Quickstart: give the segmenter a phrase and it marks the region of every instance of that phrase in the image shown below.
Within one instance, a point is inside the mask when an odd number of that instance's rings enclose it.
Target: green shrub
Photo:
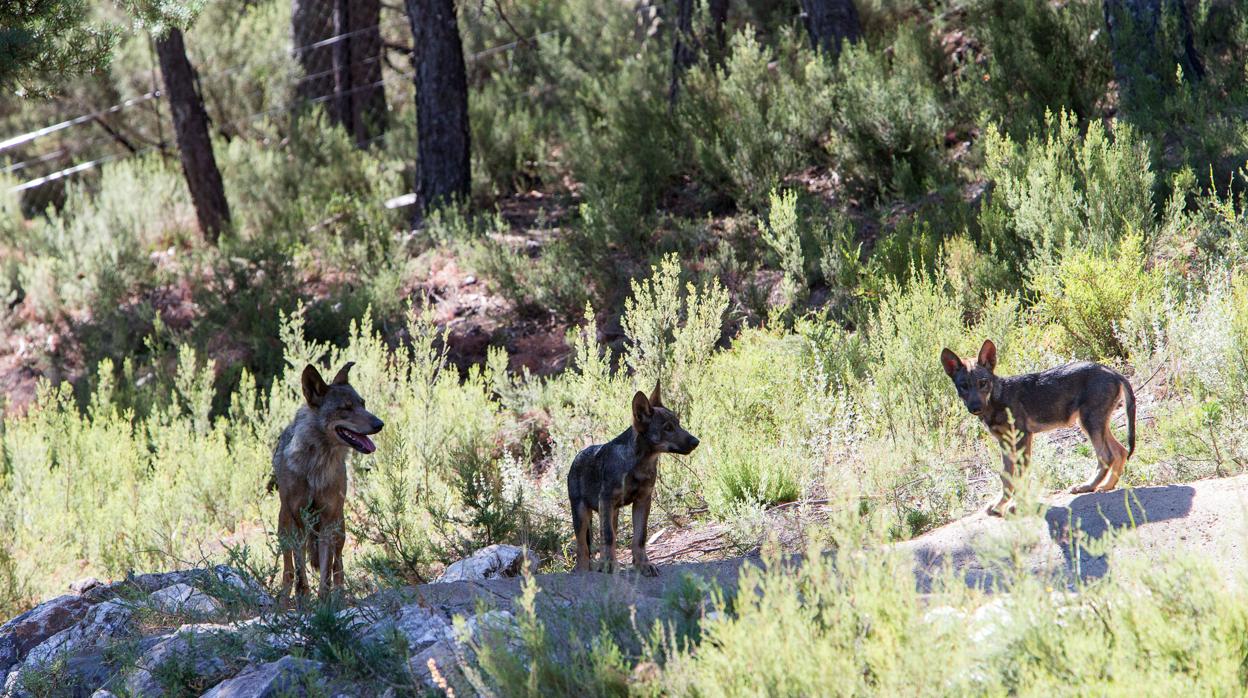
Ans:
[[[776,57],[747,30],[735,34],[730,41],[730,53],[722,66],[700,65],[689,71],[677,110],[690,141],[701,178],[713,188],[725,188],[741,208],[761,209],[768,193],[818,151],[818,143],[827,131],[830,117],[832,74],[830,66],[789,36]]]
[[[1248,466],[1248,334],[1248,285],[1239,274],[1229,278],[1219,278],[1181,303],[1171,303],[1158,323],[1155,351],[1170,364],[1175,394],[1159,412],[1157,419],[1157,439],[1162,462],[1157,478],[1189,479],[1236,474]]]
[[[946,109],[935,71],[929,38],[919,29],[906,25],[901,28],[890,50],[876,49],[863,42],[846,47],[839,59],[832,94],[836,105],[828,147],[839,169],[872,197],[890,193],[913,195],[925,192],[942,176],[941,147],[947,123]]]
[[[691,401],[683,422],[703,442],[689,459],[688,469],[671,467],[666,477],[671,495],[696,494],[705,500],[713,515],[728,519],[740,504],[771,506],[800,499],[809,489],[821,460],[823,444],[818,434],[823,419],[810,387],[813,369],[804,345],[793,337],[760,330],[745,331],[729,350],[715,354],[691,390]]]
[[[688,404],[691,397],[687,383],[703,371],[723,332],[724,315],[729,301],[726,290],[715,279],[700,287],[687,282],[682,290],[680,283],[680,267],[675,254],[665,256],[660,264],[652,267],[650,279],[632,282],[632,295],[626,300],[621,325],[630,342],[624,361],[642,385],[649,385],[652,379],[663,381],[664,403],[678,411]]]
[[[985,70],[973,65],[964,70],[962,83],[967,89],[967,101],[972,108],[987,111],[994,122],[1004,124],[1013,137],[1022,138],[1037,128],[1046,127],[1046,112],[1069,110],[1081,125],[1091,122],[1107,107],[1104,102],[1113,74],[1101,3],[1084,0],[1056,4],[1040,0],[979,0],[970,5],[966,26],[982,44],[987,57]]]
[[[666,93],[667,63],[651,47],[619,60],[609,71],[584,77],[567,142],[567,163],[573,175],[582,186],[581,222],[575,233],[579,238],[577,252],[587,258],[586,268],[610,267],[608,255],[612,247],[635,252],[643,249],[651,234],[648,225],[653,209],[678,172],[684,148],[669,117]]]
[[[1161,277],[1148,269],[1149,261],[1143,249],[1143,241],[1138,234],[1129,233],[1112,249],[1103,251],[1081,248],[1068,250],[1052,268],[1033,275],[1032,288],[1038,299],[1038,307],[1043,317],[1061,327],[1066,337],[1066,343],[1075,353],[1099,360],[1124,360],[1130,357],[1123,339],[1131,330],[1128,324],[1148,324],[1157,302],[1161,300]]]
[[[1075,116],[1067,111],[1057,116],[1046,115],[1044,133],[1021,144],[998,132],[990,131],[985,138],[985,172],[993,184],[992,194],[980,213],[981,246],[990,246],[1010,261],[1011,273],[1023,275],[1032,256],[1044,262],[1059,255],[1069,247],[1088,247],[1107,251],[1129,231],[1139,232],[1148,250],[1156,228],[1154,208],[1155,180],[1147,147],[1126,124],[1117,124],[1111,134],[1098,121],[1089,125],[1086,134],[1081,133]]]

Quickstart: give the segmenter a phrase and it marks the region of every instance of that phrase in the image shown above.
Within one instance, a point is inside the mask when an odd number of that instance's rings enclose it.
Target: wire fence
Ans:
[[[286,80],[264,82],[228,96],[243,104],[266,101],[273,93],[291,96],[280,103],[235,117],[224,108],[208,110],[219,115],[213,127],[221,133],[237,135],[246,127],[264,119],[321,104],[332,119],[346,127],[360,147],[376,143],[384,138],[368,115],[385,114],[387,84],[414,78],[414,71],[388,67],[385,51],[405,48],[383,40],[383,33],[408,25],[404,12],[380,3],[336,3],[322,2],[293,2],[292,9],[316,14],[292,20],[294,47],[278,50],[266,61],[233,65],[196,76],[201,97],[208,103],[210,94],[228,78],[293,59],[296,71]],[[9,154],[26,153],[37,143],[55,135],[63,139],[54,149],[3,164],[0,173],[25,179],[7,189],[11,193],[21,193],[26,210],[41,210],[64,194],[62,188],[49,186],[111,162],[156,151],[167,152],[171,146],[161,107],[166,97],[161,89],[155,88],[138,96],[0,141],[0,163]],[[557,28],[492,46],[465,56],[468,65],[558,33]],[[71,129],[97,125],[105,132],[96,136],[65,138]],[[143,105],[152,113],[136,119],[130,112]],[[142,81],[158,85],[159,77],[154,71]],[[374,14],[356,12],[357,7],[372,5]],[[341,7],[349,7],[354,16],[342,17]],[[123,136],[124,127],[109,118],[128,123],[129,131]],[[396,15],[382,18],[383,11]]]
[[[405,13],[383,18],[381,3],[345,3],[311,2],[301,4],[317,15],[304,20],[302,33],[292,21],[295,46],[276,51],[266,60],[248,62],[196,75],[198,91],[207,104],[216,88],[223,89],[226,96],[219,101],[236,103],[216,109],[206,104],[215,116],[214,130],[237,135],[240,127],[282,113],[292,113],[309,105],[322,104],[334,110],[333,118],[344,123],[370,110],[385,113],[384,84],[412,76],[411,72],[392,71],[383,76],[384,52],[403,47],[382,42],[382,34],[408,25]],[[33,130],[0,140],[0,173],[25,180],[7,187],[9,192],[22,194],[25,209],[37,212],[64,195],[61,187],[49,186],[114,161],[159,150],[169,151],[171,132],[161,121],[168,116],[163,90],[155,88],[140,95]],[[233,76],[269,68],[291,59],[297,70],[287,79],[265,80],[263,85],[241,90],[227,84]],[[236,104],[260,104],[282,94],[284,102],[237,117]],[[363,145],[381,140],[375,132],[362,128],[357,141]],[[131,78],[136,83],[158,83],[159,77],[154,68],[151,75]],[[104,132],[93,136],[76,134],[77,129],[98,127]],[[40,153],[37,146],[51,138],[57,141],[54,148]],[[354,23],[343,28],[342,13],[355,13]],[[356,11],[358,7],[372,4],[375,10],[371,16]],[[141,104],[150,108],[134,112]]]
[[[377,79],[341,89],[341,80],[317,88],[329,90],[318,95],[308,91],[301,91],[300,87],[328,76],[336,76],[343,66],[336,66],[299,76],[294,80],[281,83],[280,91],[295,92],[295,97],[270,108],[221,122],[217,127],[238,131],[242,127],[273,116],[289,114],[310,106],[346,99],[355,99],[359,95],[385,90],[384,86],[398,80],[413,80],[414,71],[392,71],[389,75],[381,76],[382,55],[378,53],[361,57],[346,67],[377,65]],[[28,192],[117,160],[165,149],[166,144],[159,142],[98,157],[71,165],[10,187],[9,192]],[[147,94],[34,131],[0,142],[0,152],[31,142],[58,131],[97,121],[102,116],[114,114],[143,102],[162,99],[162,91],[155,90]],[[9,174],[85,150],[90,146],[116,141],[115,135],[101,135],[83,142],[76,147],[66,146],[29,159],[5,166],[1,171]],[[470,64],[555,34],[559,30],[549,30],[484,49],[463,57]],[[342,37],[363,35],[366,30],[354,30],[287,51],[292,55],[331,45]],[[357,139],[357,145],[368,146],[382,140],[384,135],[366,131]],[[206,76],[204,80],[238,71],[237,65]],[[273,90],[273,84],[254,89],[252,94]],[[377,31],[382,24],[372,25],[372,31]]]

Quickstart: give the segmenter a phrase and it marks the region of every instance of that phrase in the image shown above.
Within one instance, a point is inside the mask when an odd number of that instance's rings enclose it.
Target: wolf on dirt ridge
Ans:
[[[280,435],[272,457],[273,475],[268,488],[278,490],[280,501],[278,532],[283,559],[282,603],[288,599],[292,583],[298,596],[306,595],[308,588],[305,571],[305,552],[320,575],[319,596],[326,597],[331,587],[340,588],[344,583],[342,551],[345,540],[344,511],[348,482],[345,458],[351,450],[370,455],[377,449],[369,436],[379,432],[385,423],[366,409],[365,401],[349,383],[349,372],[354,363],[348,361],[327,385],[314,365],[306,365],[301,380],[305,404],[299,408],[293,420]]]
[[[1074,362],[1039,372],[1005,377],[996,375],[997,349],[992,340],[984,340],[975,361],[965,360],[948,348],[942,349],[940,361],[967,410],[982,421],[1001,446],[1003,462],[1002,480],[1003,490],[1000,499],[987,510],[990,515],[1000,516],[1013,509],[1014,483],[1029,463],[1034,434],[1079,424],[1089,439],[1097,456],[1099,467],[1090,480],[1071,489],[1072,493],[1105,492],[1115,489],[1135,448],[1136,401],[1133,388],[1127,378],[1113,369],[1091,362]],[[1121,444],[1110,431],[1111,416],[1120,404],[1125,404],[1128,430],[1127,447]],[[1011,433],[1016,441],[1009,444]]]

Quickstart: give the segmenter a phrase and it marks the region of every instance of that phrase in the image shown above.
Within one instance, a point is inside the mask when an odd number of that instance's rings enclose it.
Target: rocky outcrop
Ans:
[[[236,645],[233,641],[238,633],[236,628],[226,625],[185,625],[173,633],[159,637],[155,643],[141,655],[122,683],[130,695],[158,698],[168,693],[158,674],[162,667],[175,663],[182,672],[195,677],[195,683],[211,686],[233,675],[240,662]]]
[[[287,656],[279,660],[265,664],[220,683],[204,694],[202,698],[267,698],[321,695],[324,691],[323,667],[319,662]]]
[[[48,601],[0,626],[0,689],[4,686],[8,675],[27,655],[30,651],[54,635],[76,624],[91,607],[91,601],[75,594],[61,596]]]
[[[198,695],[230,698],[299,695],[383,695],[398,682],[408,682],[396,694],[436,692],[447,686],[464,696],[476,693],[463,667],[474,660],[473,648],[481,643],[507,643],[512,653],[524,653],[511,601],[523,593],[522,569],[536,561],[520,547],[492,546],[450,566],[441,583],[383,591],[329,614],[278,609],[259,585],[227,567],[138,575],[110,584],[88,579],[74,585],[75,593],[55,598],[0,626],[0,698],[21,698],[48,693],[80,697]],[[664,595],[687,571],[716,580],[722,587],[735,584],[741,561],[665,567],[659,579],[629,575],[538,575],[532,578],[541,589],[535,607],[561,634],[567,618],[593,626],[592,613],[627,609],[646,627],[665,609]],[[373,683],[341,656],[354,652],[355,659],[385,657],[386,680]],[[567,612],[579,603],[587,610]]]
[[[533,554],[524,548],[516,546],[496,544],[481,549],[469,557],[451,564],[433,583],[442,583],[502,578],[520,576],[527,565],[530,574],[536,573],[539,562]]]

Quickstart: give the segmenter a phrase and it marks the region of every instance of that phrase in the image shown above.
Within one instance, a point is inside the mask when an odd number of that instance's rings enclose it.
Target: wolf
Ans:
[[[632,425],[609,443],[586,447],[574,459],[567,477],[568,492],[577,547],[575,572],[589,572],[590,565],[591,512],[597,512],[600,519],[602,539],[600,571],[611,573],[616,569],[615,546],[619,509],[631,503],[633,530],[631,545],[634,567],[645,576],[656,576],[659,570],[647,560],[646,547],[648,517],[658,473],[657,468],[659,456],[664,453],[689,454],[699,445],[699,440],[680,426],[679,417],[661,404],[660,386],[657,382],[649,398],[639,390],[632,400]]]
[[[299,408],[293,420],[280,435],[272,457],[273,474],[269,489],[276,487],[280,500],[278,531],[283,551],[283,583],[281,597],[284,603],[294,582],[298,596],[306,595],[308,588],[305,572],[305,544],[313,566],[320,574],[320,597],[327,596],[331,581],[336,588],[343,585],[342,551],[345,540],[343,518],[347,486],[346,457],[351,450],[370,455],[377,449],[369,436],[382,430],[385,423],[366,409],[365,401],[349,383],[349,372],[355,362],[347,362],[327,385],[314,365],[307,365],[302,374],[301,381],[305,404]]]
[[[998,502],[989,507],[988,514],[1000,516],[1012,505],[1014,480],[1029,462],[1034,434],[1079,424],[1091,442],[1100,466],[1090,480],[1071,489],[1072,493],[1103,492],[1115,489],[1135,448],[1136,401],[1133,389],[1127,378],[1110,368],[1092,362],[1075,362],[1040,372],[1007,377],[996,377],[997,349],[992,340],[985,340],[974,362],[964,360],[948,348],[942,350],[940,360],[968,411],[981,419],[1000,444],[1003,453],[1002,494]],[[1111,414],[1125,402],[1128,430],[1128,444],[1125,448],[1110,432]],[[1011,417],[1017,442],[1008,444]]]

